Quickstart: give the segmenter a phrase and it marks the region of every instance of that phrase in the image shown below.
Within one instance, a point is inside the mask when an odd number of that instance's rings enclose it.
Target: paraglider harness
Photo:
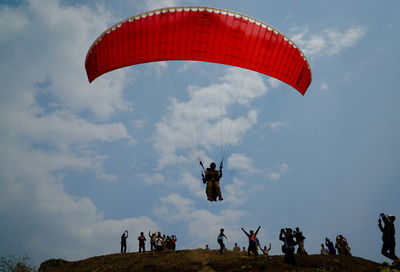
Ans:
[[[210,168],[205,169],[203,164],[201,160],[199,160],[199,162],[202,168],[202,172],[201,173],[203,184],[205,184],[209,181],[206,179],[206,175]],[[215,182],[219,182],[219,179],[214,181],[210,181],[208,182],[213,182],[212,186],[211,199],[210,201],[217,201],[217,192],[214,184]],[[222,175],[223,161],[222,159],[219,168],[219,173],[221,177]]]

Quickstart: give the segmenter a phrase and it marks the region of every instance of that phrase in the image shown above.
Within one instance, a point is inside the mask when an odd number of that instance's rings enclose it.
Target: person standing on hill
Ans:
[[[155,247],[156,251],[160,252],[161,251],[163,250],[163,239],[160,232],[159,231],[155,239]]]
[[[127,230],[122,234],[121,239],[121,253],[126,253],[126,251],[127,245],[126,240],[128,237],[128,232]]]
[[[144,253],[145,251],[145,243],[146,239],[143,232],[141,232],[139,238],[138,236],[139,246],[139,253],[143,250]]]
[[[333,242],[329,241],[331,240],[326,237],[325,242],[326,247],[327,245],[329,255],[336,255],[336,250],[334,246]]]
[[[227,238],[224,233],[224,229],[220,229],[220,234],[218,235],[217,242],[219,243],[220,247],[220,253],[224,253],[223,252],[225,249],[225,243],[224,245],[223,240],[224,236],[226,240]]]
[[[171,238],[171,249],[175,251],[176,247],[176,243],[177,239],[175,235],[172,235]]]
[[[260,244],[259,247],[262,252],[264,256],[268,256],[269,254],[270,249],[271,251],[271,243],[269,243],[269,247],[267,250],[267,246],[264,246],[264,248],[261,248]]]
[[[282,246],[282,251],[285,255],[284,256],[285,263],[295,265],[297,264],[294,255],[296,242],[294,240],[293,233],[292,229],[288,228],[284,229],[282,228],[279,236],[279,240],[283,241],[284,243]]]
[[[294,232],[294,236],[298,245],[297,254],[299,254],[308,255],[308,254],[304,248],[304,243],[305,237],[304,237],[302,232],[300,230],[297,226]]]
[[[252,252],[256,255],[254,256],[258,256],[257,241],[256,237],[258,233],[258,232],[261,227],[259,226],[254,234],[253,230],[250,230],[250,233],[248,233],[242,228],[241,228],[244,233],[245,233],[249,240],[249,244],[247,252],[249,257],[251,252]]]
[[[338,253],[338,255],[348,256],[352,256],[351,251],[350,253],[351,249],[348,245],[347,239],[342,235],[338,235],[336,238],[335,248],[336,246]]]
[[[329,253],[328,249],[325,248],[323,243],[322,245],[321,243],[321,247],[320,254],[323,255],[328,255]]]
[[[328,249],[329,256],[330,255],[336,255],[336,250],[334,245],[333,245],[332,241],[327,238],[329,237],[326,237],[325,240],[325,244]]]
[[[382,255],[394,261],[398,261],[400,259],[396,256],[395,251],[395,245],[396,247],[395,238],[395,230],[394,223],[395,219],[396,219],[394,215],[386,215],[383,213],[381,213],[378,222],[378,226],[382,233],[382,237],[383,243],[381,251]],[[385,225],[383,227],[382,224],[382,219]]]
[[[152,233],[151,233],[150,229],[148,233],[150,240],[150,249],[152,252],[155,248],[155,244],[156,232]]]

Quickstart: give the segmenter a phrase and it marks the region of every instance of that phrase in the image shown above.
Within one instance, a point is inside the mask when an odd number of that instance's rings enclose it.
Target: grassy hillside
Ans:
[[[384,272],[395,271],[399,271],[400,267],[395,267],[382,264],[356,257],[311,255],[305,256],[296,256],[297,266],[287,265],[283,260],[283,256],[271,256],[267,258],[263,256],[253,257],[248,257],[242,253],[228,251],[222,254],[215,250],[209,250],[197,249],[195,250],[187,250],[138,253],[114,254],[94,257],[74,262],[70,262],[59,259],[53,259],[43,262],[39,269],[40,272],[55,271],[77,271],[81,272],[88,271],[94,272],[107,271],[149,271],[153,272],[160,271],[172,272],[179,271],[200,271],[204,272],[223,271],[235,271],[239,272],[252,271],[307,271],[320,272],[347,271],[351,272],[358,271],[379,271]]]

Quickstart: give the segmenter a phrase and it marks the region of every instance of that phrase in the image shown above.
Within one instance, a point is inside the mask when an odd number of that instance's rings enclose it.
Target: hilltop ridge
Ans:
[[[155,252],[115,254],[94,257],[78,261],[71,262],[60,259],[51,259],[42,263],[39,269],[40,272],[57,271],[61,272],[68,271],[92,272],[109,271],[145,271],[160,272],[191,271],[212,272],[216,271],[220,272],[225,271],[249,272],[254,271],[272,271],[276,272],[291,271],[316,271],[323,272],[346,271],[350,272],[359,271],[380,271],[378,272],[400,271],[400,267],[391,266],[374,262],[363,258],[346,256],[296,255],[297,267],[284,263],[283,255],[250,257],[242,253],[228,251],[221,255],[218,250],[212,250],[196,249],[194,250],[186,250]]]

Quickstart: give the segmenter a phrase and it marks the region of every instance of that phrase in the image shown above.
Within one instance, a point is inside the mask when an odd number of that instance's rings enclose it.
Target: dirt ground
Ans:
[[[282,255],[265,257],[263,256],[254,257],[254,256],[249,257],[241,253],[228,251],[221,255],[217,250],[194,249],[196,250],[187,250],[139,253],[113,254],[94,257],[83,260],[72,262],[59,259],[54,259],[48,260],[42,263],[39,269],[40,272],[55,271],[103,272],[107,271],[145,271],[158,272],[193,271],[210,272],[235,271],[239,272],[262,271],[272,271],[276,272],[287,271],[303,271],[324,272],[347,271],[352,272],[359,271],[400,272],[400,267],[396,267],[378,263],[356,257],[311,255],[303,256],[296,255],[297,266],[285,264]]]

